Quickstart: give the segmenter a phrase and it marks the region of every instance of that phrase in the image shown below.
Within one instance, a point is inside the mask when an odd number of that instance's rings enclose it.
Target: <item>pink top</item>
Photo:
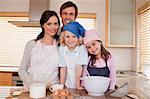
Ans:
[[[109,74],[110,81],[110,85],[109,89],[115,90],[113,89],[115,89],[116,79],[116,68],[115,63],[112,57],[108,59],[107,62],[108,67],[110,71],[110,76]],[[103,59],[100,59],[96,60],[96,62],[94,66],[97,66],[99,68],[105,67],[106,65],[105,61]],[[88,73],[86,68],[84,68],[83,75],[84,76],[89,74],[86,73]]]

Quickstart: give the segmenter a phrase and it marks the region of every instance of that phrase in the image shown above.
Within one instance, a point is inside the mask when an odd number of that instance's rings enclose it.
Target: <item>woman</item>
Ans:
[[[92,76],[100,76],[109,77],[110,79],[110,85],[108,89],[109,92],[113,92],[115,90],[116,78],[116,67],[114,63],[113,57],[112,56],[104,47],[102,43],[102,42],[98,36],[97,32],[96,32],[92,30],[88,31],[86,31],[84,39],[84,43],[88,51],[89,55],[89,61],[87,67],[84,72],[84,75],[88,74]]]
[[[28,91],[29,85],[29,74],[36,75],[40,74],[41,75],[38,79],[42,80],[45,77],[50,77],[44,79],[48,79],[47,82],[47,86],[49,86],[51,84],[58,83],[58,70],[59,56],[57,50],[57,42],[58,38],[57,33],[59,29],[60,25],[60,21],[58,16],[56,12],[54,11],[47,10],[43,12],[43,13],[40,20],[40,25],[42,29],[42,32],[38,35],[36,39],[28,41],[26,45],[21,63],[21,65],[19,69],[19,75],[23,82],[25,92],[26,91]],[[41,74],[45,74],[47,75],[43,75]]]

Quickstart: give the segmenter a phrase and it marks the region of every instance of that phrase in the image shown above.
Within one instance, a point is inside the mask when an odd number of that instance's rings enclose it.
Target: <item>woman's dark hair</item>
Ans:
[[[78,6],[77,8],[76,4],[72,3],[74,2],[68,1],[66,2],[65,3],[61,5],[60,10],[60,15],[62,15],[62,10],[63,10],[69,7],[74,7],[75,9],[75,19],[77,17],[78,13]]]
[[[45,23],[49,20],[50,17],[55,16],[57,17],[59,26],[60,26],[60,21],[58,16],[56,12],[55,11],[47,10],[45,11],[44,11],[41,17],[40,21],[40,25],[42,29],[41,33],[39,34],[35,40],[36,41],[44,37],[44,32],[45,34],[44,28],[42,27],[44,24]],[[54,37],[57,41],[59,37],[58,38],[57,32],[54,36]]]
[[[110,52],[108,52],[104,47],[101,40],[96,40],[101,43],[100,47],[101,45],[101,56],[106,62],[111,56]],[[94,66],[94,65],[96,61],[96,55],[93,55],[89,53],[89,57],[90,55],[91,57],[89,62],[92,63],[89,65],[93,66]]]

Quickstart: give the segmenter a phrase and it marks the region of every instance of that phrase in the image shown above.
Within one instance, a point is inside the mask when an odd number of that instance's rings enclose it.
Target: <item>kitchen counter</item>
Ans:
[[[121,98],[107,98],[103,95],[104,96],[92,96],[88,95],[86,91],[84,90],[69,89],[69,91],[70,95],[68,96],[63,96],[59,97],[61,96],[56,96],[52,95],[52,94],[48,89],[47,92],[46,97],[43,99],[52,99],[50,98],[55,99],[123,99]],[[22,89],[22,87],[12,86],[0,86],[0,99],[2,98],[5,99],[3,98],[10,99],[32,99],[29,97],[29,93],[27,92],[23,92],[19,95],[17,96],[13,96],[10,94],[10,90],[11,88],[16,89]],[[125,99],[129,99],[127,98],[122,98]]]
[[[130,99],[128,98],[122,98],[124,97],[120,98],[112,98],[114,97],[110,98],[106,98],[103,94],[103,96],[92,96],[88,95],[86,91],[84,90],[69,89],[70,95],[68,96],[56,96],[52,95],[50,91],[47,90],[47,94],[45,98],[43,99]],[[32,99],[29,97],[29,93],[25,92],[21,93],[21,95],[17,96],[14,98],[21,99]],[[14,97],[9,97],[6,99],[13,99]]]
[[[106,97],[105,95],[99,96],[92,96],[88,95],[88,93],[84,90],[69,89],[70,95],[68,96],[56,96],[52,95],[52,94],[48,89],[47,92],[46,97],[42,99],[149,99],[147,96],[141,93],[140,92],[140,91],[133,94],[135,97],[138,97],[136,98],[130,98],[126,96],[120,98],[114,97]],[[11,96],[10,94],[4,95],[4,94],[8,93],[6,92],[1,93],[3,92],[1,91],[0,90],[1,96],[0,94],[0,98],[2,98],[1,95],[7,99],[32,99],[29,97],[29,93],[27,92],[22,92],[20,95],[16,96]]]
[[[119,98],[122,99],[150,99],[150,86],[149,88],[150,84],[150,79],[147,79],[143,77],[143,76],[136,73],[128,72],[123,75],[118,75],[117,80],[117,85],[119,86],[126,82],[128,82],[129,86],[129,92],[127,92],[131,95],[137,97],[135,98],[131,98],[125,97]],[[81,90],[69,89],[69,90],[71,94],[71,95],[66,98],[67,97],[60,97],[52,96],[50,91],[47,91],[47,94],[46,99],[120,99],[118,98],[107,98],[104,96],[95,97],[93,96],[89,96],[85,90]],[[17,98],[10,97],[7,96],[10,96],[9,92],[10,90],[10,88],[15,88],[12,86],[0,86],[0,99],[1,99],[2,96],[9,97],[8,98],[9,99],[30,99],[29,94],[30,93],[23,93],[16,97]],[[17,88],[19,87],[14,87]]]
[[[46,97],[43,99],[150,99],[147,95],[140,90],[138,89],[139,90],[135,89],[138,87],[136,86],[137,87],[133,86],[132,85],[133,90],[128,92],[130,93],[130,94],[135,96],[139,98],[130,98],[125,96],[125,97],[118,98],[116,97],[106,97],[105,95],[101,96],[92,96],[88,95],[88,93],[84,90],[69,89],[70,95],[68,96],[63,96],[59,97],[61,96],[56,96],[52,95],[52,94],[48,89],[47,92]],[[10,89],[13,88],[17,88],[15,89],[19,88],[23,88],[22,87],[12,86],[0,86],[0,98],[4,98],[5,97],[7,99],[32,99],[29,97],[29,93],[27,92],[22,92],[20,95],[16,96],[11,96],[10,93]]]

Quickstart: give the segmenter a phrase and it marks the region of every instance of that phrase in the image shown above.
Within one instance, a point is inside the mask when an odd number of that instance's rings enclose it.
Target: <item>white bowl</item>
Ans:
[[[109,86],[110,79],[106,77],[96,76],[86,76],[82,78],[83,82],[83,84],[89,95],[98,96],[104,95],[104,92],[106,92]]]

